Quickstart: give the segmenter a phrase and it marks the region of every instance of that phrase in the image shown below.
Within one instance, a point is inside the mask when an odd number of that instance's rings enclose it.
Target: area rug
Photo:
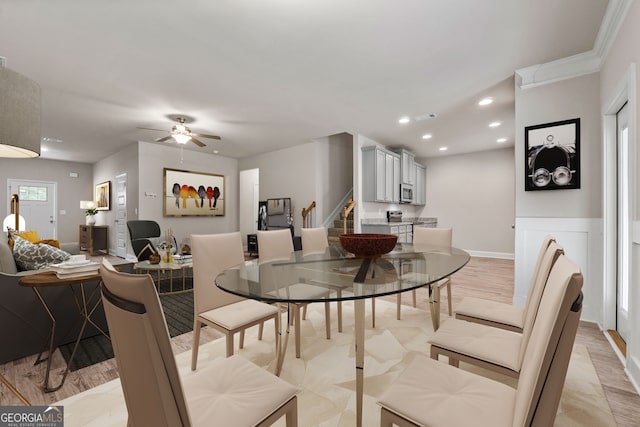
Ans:
[[[325,338],[323,304],[310,304],[307,320],[302,322],[302,358],[296,359],[292,334],[290,337],[281,378],[301,388],[298,398],[299,426],[355,426],[355,355],[353,337],[353,304],[345,303],[344,308],[344,333],[338,333],[334,325],[330,341]],[[368,314],[365,348],[365,368],[363,426],[379,425],[379,408],[376,402],[378,397],[417,354],[429,354],[427,340],[432,333],[430,317],[427,312],[403,306],[402,321],[395,320],[396,305],[379,299],[376,304],[376,328],[372,330]],[[577,344],[574,349],[555,426],[616,426],[614,420],[586,348]],[[65,426],[124,426],[128,417],[119,380],[115,380],[58,402],[65,407]],[[245,340],[245,348],[235,352],[272,372],[275,366],[273,321],[265,325],[264,341],[256,340],[257,327],[248,331]],[[223,357],[225,350],[224,340],[218,339],[200,347],[198,367],[204,367],[212,358]],[[181,376],[198,375],[190,370],[190,351],[176,356]],[[285,426],[284,420],[280,420],[274,425]],[[462,369],[468,369],[468,365],[461,364]],[[443,315],[443,323],[449,318]]]
[[[186,292],[167,294],[161,294],[160,299],[171,338],[188,332],[193,329],[193,292],[188,291]],[[113,351],[110,340],[101,334],[85,338],[80,341],[76,354],[70,367],[70,371],[74,371],[110,359],[114,357]],[[59,348],[64,359],[68,361],[75,345],[75,341],[61,346]],[[162,290],[168,291],[169,287],[168,280],[161,280],[160,285]],[[185,278],[186,289],[192,289],[192,278]],[[174,290],[176,285],[174,282]]]

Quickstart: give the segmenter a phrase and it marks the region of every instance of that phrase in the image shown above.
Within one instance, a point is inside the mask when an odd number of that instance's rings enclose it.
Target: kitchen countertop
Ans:
[[[413,218],[409,217],[400,222],[389,222],[384,218],[378,218],[362,219],[361,225],[415,225],[434,224],[434,227],[437,223],[437,218],[431,217],[423,217]]]

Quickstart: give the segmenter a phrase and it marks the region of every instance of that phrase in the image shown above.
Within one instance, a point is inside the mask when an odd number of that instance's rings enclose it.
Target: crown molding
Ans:
[[[607,56],[624,21],[633,0],[610,0],[592,50],[579,54],[542,64],[538,64],[516,70],[516,72],[520,78],[520,89],[526,89],[598,72]]]

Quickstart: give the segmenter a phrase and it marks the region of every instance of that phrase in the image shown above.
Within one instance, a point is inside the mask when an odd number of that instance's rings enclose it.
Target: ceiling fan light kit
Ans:
[[[190,123],[194,121],[192,117],[181,115],[168,115],[167,117],[172,120],[178,122],[178,124],[172,126],[171,131],[169,131],[170,135],[165,137],[155,139],[156,142],[164,142],[173,139],[179,144],[183,145],[190,141],[200,147],[204,147],[207,145],[194,137],[200,137],[221,140],[221,137],[216,135],[200,134],[192,132],[190,128],[184,125],[186,123]],[[159,131],[163,131],[162,129],[158,129],[142,127],[138,127],[141,129]]]

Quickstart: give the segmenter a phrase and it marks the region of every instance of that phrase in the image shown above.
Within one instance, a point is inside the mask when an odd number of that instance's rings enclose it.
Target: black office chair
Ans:
[[[150,255],[154,253],[160,253],[165,242],[160,226],[156,221],[150,220],[129,220],[127,224],[133,251],[139,261],[143,261],[148,260]],[[177,243],[174,236],[173,241],[172,253],[176,254],[177,248]]]

